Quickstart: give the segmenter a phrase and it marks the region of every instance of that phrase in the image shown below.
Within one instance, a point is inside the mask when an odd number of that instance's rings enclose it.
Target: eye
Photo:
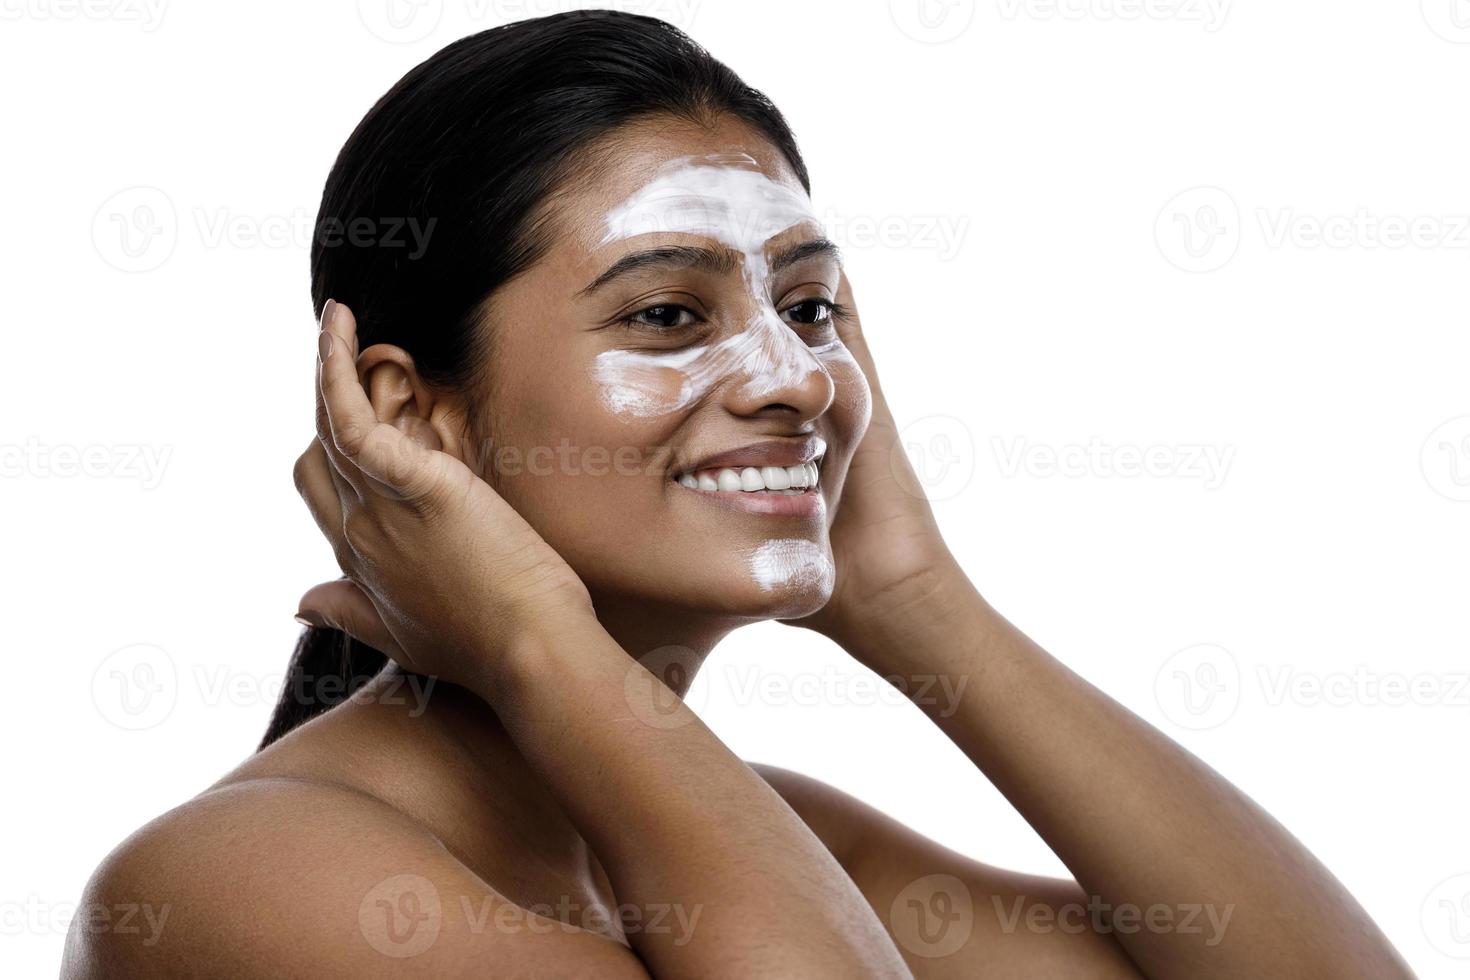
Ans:
[[[831,322],[834,312],[834,304],[822,299],[811,299],[796,304],[790,307],[785,311],[785,315],[796,323],[807,325],[824,325]]]
[[[623,318],[622,322],[656,330],[675,330],[699,322],[699,317],[686,307],[673,304],[659,304],[635,312]]]

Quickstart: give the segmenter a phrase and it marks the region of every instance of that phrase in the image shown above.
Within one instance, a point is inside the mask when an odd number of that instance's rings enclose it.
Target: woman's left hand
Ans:
[[[852,312],[837,328],[841,339],[863,371],[871,387],[872,413],[868,430],[853,455],[830,534],[836,569],[836,585],[830,602],[817,613],[789,623],[818,631],[849,647],[845,640],[863,635],[873,621],[896,603],[907,603],[929,591],[946,576],[960,574],[941,535],[920,482],[907,457],[896,422],[881,389],[870,350],[867,346],[848,277],[844,272],[836,300]]]

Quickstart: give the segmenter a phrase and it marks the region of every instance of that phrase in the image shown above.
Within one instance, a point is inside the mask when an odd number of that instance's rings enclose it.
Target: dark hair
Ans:
[[[428,383],[470,388],[490,353],[480,317],[484,302],[495,290],[534,264],[549,244],[545,204],[556,189],[588,163],[585,155],[621,125],[662,114],[710,126],[724,115],[743,120],[780,149],[806,189],[810,182],[793,135],[777,107],[680,30],[658,19],[606,10],[580,10],[499,26],[454,42],[409,72],[372,107],[347,140],[326,180],[311,253],[313,307],[318,314],[329,297],[345,302],[357,317],[361,348],[383,342],[405,348]],[[343,700],[385,666],[385,655],[334,630],[309,626],[299,639],[262,748]]]

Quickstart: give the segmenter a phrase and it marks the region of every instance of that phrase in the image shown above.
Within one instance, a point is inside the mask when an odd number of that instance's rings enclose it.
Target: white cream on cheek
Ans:
[[[732,375],[742,377],[742,394],[752,397],[797,385],[813,371],[827,371],[824,362],[851,358],[839,341],[818,349],[809,348],[776,311],[768,295],[769,266],[763,248],[772,237],[804,221],[816,222],[804,193],[773,181],[758,170],[756,161],[745,153],[675,159],[664,165],[654,179],[607,215],[603,244],[649,233],[685,233],[713,238],[742,256],[744,280],[758,311],[748,319],[746,328],[712,345],[667,352],[606,351],[598,356],[593,370],[607,406],[616,413],[647,418],[679,411],[703,397],[715,384]]]
[[[822,546],[806,539],[771,539],[750,552],[749,558],[752,577],[763,590],[771,592],[796,588],[811,588],[829,594],[835,582],[835,571],[827,550]]]

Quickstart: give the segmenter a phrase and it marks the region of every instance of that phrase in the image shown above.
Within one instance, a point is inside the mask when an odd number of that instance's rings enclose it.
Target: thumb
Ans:
[[[368,594],[347,578],[312,586],[300,599],[296,619],[305,625],[337,629],[401,662],[403,651],[386,626]]]

